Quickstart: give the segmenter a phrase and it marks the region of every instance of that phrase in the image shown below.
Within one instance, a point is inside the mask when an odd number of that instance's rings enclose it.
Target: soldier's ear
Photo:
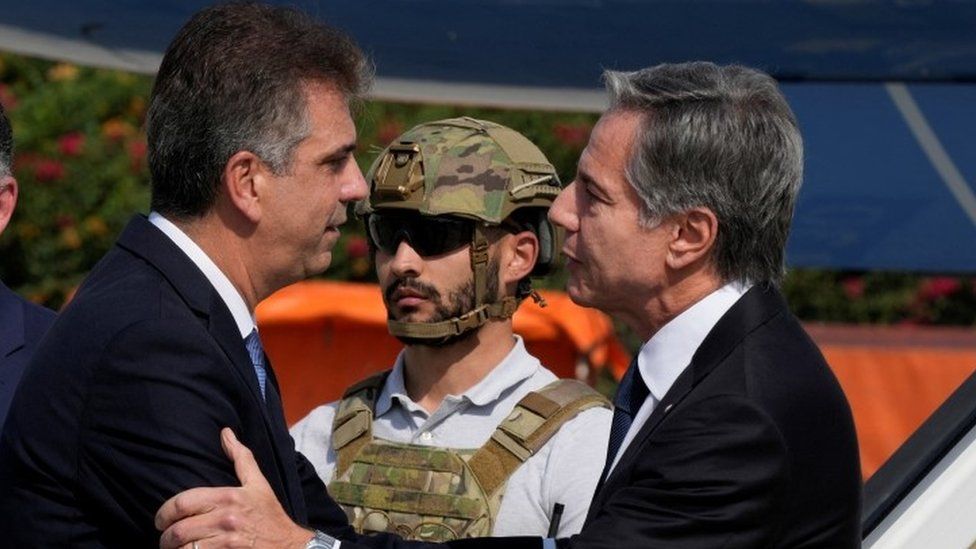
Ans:
[[[540,246],[538,238],[532,231],[526,230],[506,235],[502,240],[502,245],[500,266],[501,270],[500,276],[503,283],[516,283],[525,277],[530,275],[534,268],[539,254]]]

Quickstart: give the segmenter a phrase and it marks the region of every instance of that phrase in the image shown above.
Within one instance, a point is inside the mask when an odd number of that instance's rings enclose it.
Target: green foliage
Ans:
[[[33,300],[57,308],[110,246],[133,212],[147,212],[149,191],[142,124],[152,79],[119,72],[82,68],[0,53],[0,97],[12,122],[15,135],[15,174],[20,184],[19,204],[11,225],[0,237],[0,280]],[[976,278],[930,277],[901,273],[857,273],[797,270],[788,275],[783,288],[795,312],[804,320],[868,323],[976,324]],[[594,114],[517,111],[464,107],[367,102],[358,114],[359,148],[358,160],[364,172],[380,150],[406,130],[421,122],[459,116],[470,116],[495,121],[522,132],[548,155],[565,184],[573,177],[579,155],[597,118]],[[345,228],[326,277],[345,280],[375,280],[361,223],[353,219]],[[562,288],[567,274],[562,269],[537,285]],[[639,345],[639,338],[620,327],[619,331],[630,348]]]
[[[31,299],[57,308],[92,266],[107,251],[132,213],[145,210],[148,203],[148,177],[145,165],[145,137],[141,130],[151,79],[120,72],[83,68],[3,54],[0,58],[0,93],[15,135],[14,173],[20,188],[17,209],[10,225],[0,238],[0,279]]]
[[[849,322],[865,324],[931,324],[976,325],[976,278],[941,276],[927,277],[905,273],[883,272],[858,273],[854,272],[833,272],[814,270],[795,270],[788,275],[784,283],[784,292],[795,313],[802,319],[830,322]]]

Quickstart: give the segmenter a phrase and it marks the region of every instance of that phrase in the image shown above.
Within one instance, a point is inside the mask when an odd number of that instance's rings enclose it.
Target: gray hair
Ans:
[[[773,78],[755,69],[735,65],[719,66],[705,61],[677,64],[663,64],[633,72],[605,71],[604,78],[610,97],[610,111],[631,111],[643,115],[625,175],[642,200],[641,223],[651,227],[671,215],[699,207],[709,208],[717,216],[719,227],[712,257],[721,280],[780,283],[785,270],[785,248],[802,174],[803,157],[802,142],[796,119]]]

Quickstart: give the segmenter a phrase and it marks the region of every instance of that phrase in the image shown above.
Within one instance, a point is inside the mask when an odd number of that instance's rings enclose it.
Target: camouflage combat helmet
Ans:
[[[465,117],[431,122],[419,125],[406,132],[380,154],[366,174],[371,189],[368,199],[358,204],[356,210],[362,216],[381,211],[414,211],[424,216],[450,216],[474,221],[471,249],[471,264],[474,275],[475,308],[461,316],[437,323],[387,322],[392,335],[426,339],[444,339],[481,326],[490,319],[510,318],[523,298],[530,294],[537,297],[525,280],[515,298],[506,296],[496,303],[486,303],[488,244],[484,228],[503,224],[515,214],[537,234],[540,245],[539,255],[532,276],[546,275],[557,258],[559,242],[558,234],[546,217],[546,212],[561,189],[555,169],[542,152],[524,136],[509,128],[495,123]]]

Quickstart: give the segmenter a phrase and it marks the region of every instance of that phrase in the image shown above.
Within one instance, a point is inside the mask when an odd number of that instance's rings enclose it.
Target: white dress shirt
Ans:
[[[650,393],[635,416],[607,474],[609,475],[631,442],[678,377],[691,362],[692,357],[706,337],[720,319],[750,288],[751,284],[732,282],[720,288],[688,308],[662,327],[641,347],[637,358],[639,372]]]
[[[253,316],[240,293],[227,277],[209,257],[190,237],[174,224],[157,212],[151,212],[147,220],[174,242],[201,271],[220,296],[230,311],[241,334],[242,339],[246,337],[257,327]]]

